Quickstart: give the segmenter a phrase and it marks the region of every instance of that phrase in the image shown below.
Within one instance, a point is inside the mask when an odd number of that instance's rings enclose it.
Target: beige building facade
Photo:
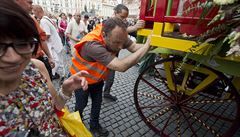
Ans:
[[[67,13],[73,13],[77,11],[81,12],[85,12],[92,13],[96,16],[102,16],[104,17],[111,16],[113,12],[113,7],[118,4],[117,0],[33,0],[33,4],[37,4],[42,6],[46,11],[56,14],[58,14],[62,12]]]
[[[129,10],[129,17],[132,18],[138,18],[140,12],[140,8],[141,0],[123,0],[123,2],[122,0],[123,4],[127,6]]]

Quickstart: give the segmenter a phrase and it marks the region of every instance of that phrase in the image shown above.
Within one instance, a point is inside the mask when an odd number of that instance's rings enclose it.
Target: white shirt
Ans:
[[[46,42],[50,50],[54,49],[57,53],[60,53],[63,49],[63,45],[60,37],[55,26],[54,25],[52,20],[46,16],[43,16],[43,17],[40,22],[40,25],[44,31],[45,31],[46,35],[50,36],[48,40]]]
[[[85,26],[83,22],[81,20],[79,24],[78,25],[75,19],[74,19],[70,21],[68,25],[65,33],[68,34],[70,34],[72,37],[77,38],[80,34],[82,32],[85,30]],[[71,45],[75,45],[76,43],[76,41],[75,41],[71,39],[70,38],[70,43]]]
[[[81,22],[84,26],[84,29],[85,33],[88,33],[88,26],[89,22],[87,20],[86,25],[82,19]]]

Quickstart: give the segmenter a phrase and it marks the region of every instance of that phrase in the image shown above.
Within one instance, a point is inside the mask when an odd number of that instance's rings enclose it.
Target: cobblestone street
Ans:
[[[103,99],[103,103],[101,111],[100,119],[100,123],[110,131],[110,137],[129,137],[127,136],[136,137],[152,137],[157,136],[153,131],[149,129],[146,125],[140,118],[136,110],[134,103],[133,96],[133,92],[134,84],[138,75],[137,68],[138,67],[134,66],[124,73],[116,72],[115,80],[113,86],[111,90],[111,94],[117,96],[118,98],[117,102],[112,102],[107,99]],[[88,129],[89,127],[88,123],[90,115],[88,114],[90,113],[91,99],[89,98],[88,104],[84,112],[84,117],[83,121],[86,125]],[[75,102],[75,98],[73,97],[70,102],[68,102],[69,109],[72,111],[74,110]],[[129,53],[126,51],[122,52],[121,51],[120,58],[121,56],[125,56]]]
[[[153,131],[149,129],[147,125],[142,121],[136,110],[134,103],[133,94],[133,90],[136,79],[138,76],[138,67],[137,65],[124,72],[125,73],[116,72],[115,80],[112,88],[111,93],[112,94],[118,97],[118,99],[116,102],[112,102],[107,99],[103,99],[103,103],[101,111],[100,119],[100,123],[110,131],[110,133],[109,137],[159,137]],[[88,104],[84,111],[83,115],[84,115],[83,121],[86,125],[87,128],[89,128],[88,124],[90,115],[91,99],[89,98]],[[73,97],[67,104],[68,108],[69,106],[70,111],[74,111],[75,103],[75,97]],[[120,58],[129,54],[126,50],[123,50],[120,55]],[[240,135],[239,129],[238,132],[235,136],[235,137],[239,137]],[[56,88],[58,82],[54,81]]]

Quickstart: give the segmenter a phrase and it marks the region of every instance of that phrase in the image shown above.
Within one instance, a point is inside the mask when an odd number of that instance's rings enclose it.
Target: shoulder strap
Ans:
[[[56,24],[51,21],[53,20],[48,19],[50,18],[44,17],[42,18],[47,19],[57,30],[57,28]]]

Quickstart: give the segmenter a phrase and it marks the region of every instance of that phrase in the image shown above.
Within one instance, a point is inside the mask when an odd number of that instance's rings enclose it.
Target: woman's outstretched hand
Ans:
[[[88,86],[88,83],[85,77],[83,77],[89,74],[87,71],[81,71],[73,75],[63,82],[62,88],[63,92],[66,96],[71,96],[73,91],[77,89],[83,88],[81,89],[86,90],[87,90]]]

